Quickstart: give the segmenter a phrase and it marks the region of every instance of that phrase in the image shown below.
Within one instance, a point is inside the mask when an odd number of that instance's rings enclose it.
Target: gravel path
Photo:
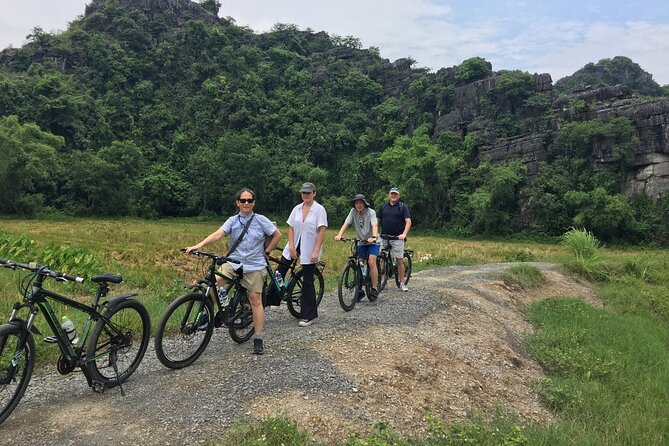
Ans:
[[[415,324],[436,312],[448,310],[450,304],[427,286],[434,278],[442,278],[446,287],[465,290],[474,283],[491,282],[490,274],[507,268],[510,264],[493,264],[473,267],[440,268],[415,274],[411,281],[410,293],[401,293],[391,285],[374,304],[365,300],[347,314],[339,307],[336,292],[327,293],[319,309],[320,317],[312,327],[300,328],[284,306],[268,312],[265,333],[266,353],[259,357],[251,355],[252,343],[235,344],[224,329],[218,329],[204,353],[191,367],[176,371],[166,369],[156,359],[152,341],[139,369],[124,386],[125,398],[116,387],[98,395],[91,391],[80,372],[61,377],[50,364],[47,373],[33,378],[26,394],[12,415],[0,427],[0,445],[41,445],[140,444],[175,445],[205,442],[223,436],[231,423],[241,417],[254,416],[248,403],[257,398],[270,398],[288,391],[297,392],[306,400],[313,398],[347,398],[357,392],[356,386],[333,361],[320,353],[319,347],[347,336],[365,336],[372,330],[410,331]],[[534,264],[543,269],[552,269],[548,264]],[[353,404],[348,409],[354,417],[356,409]]]

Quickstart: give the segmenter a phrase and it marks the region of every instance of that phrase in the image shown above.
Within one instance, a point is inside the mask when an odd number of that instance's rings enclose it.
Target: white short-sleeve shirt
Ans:
[[[312,264],[311,255],[317,243],[317,232],[319,227],[328,227],[327,218],[327,214],[325,208],[314,200],[308,214],[304,221],[302,221],[302,214],[304,203],[299,204],[293,208],[286,224],[293,228],[295,248],[300,247],[300,260],[301,264]],[[284,249],[282,255],[286,258],[291,258],[289,244],[287,244]],[[319,261],[322,254],[322,245],[318,257]]]

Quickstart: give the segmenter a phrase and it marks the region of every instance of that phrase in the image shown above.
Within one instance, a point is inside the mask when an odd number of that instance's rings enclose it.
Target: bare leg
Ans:
[[[377,288],[378,280],[377,257],[378,256],[374,255],[370,254],[368,260],[368,266],[370,270],[370,276],[371,280],[372,288],[376,290]]]
[[[264,328],[264,324],[265,316],[264,309],[262,303],[261,293],[248,291],[248,295],[251,306],[252,312],[252,317],[254,325],[254,332],[256,336],[262,335]]]

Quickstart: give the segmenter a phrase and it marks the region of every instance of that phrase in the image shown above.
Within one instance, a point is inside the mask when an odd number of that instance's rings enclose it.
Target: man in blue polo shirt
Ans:
[[[398,271],[401,291],[408,292],[408,287],[404,284],[405,278],[405,270],[403,260],[405,239],[411,227],[411,219],[409,209],[404,203],[399,200],[400,196],[399,188],[394,187],[389,190],[389,201],[383,204],[377,213],[377,217],[382,234],[397,236],[398,240],[383,240],[383,243],[390,243],[392,250],[392,254],[397,258]]]

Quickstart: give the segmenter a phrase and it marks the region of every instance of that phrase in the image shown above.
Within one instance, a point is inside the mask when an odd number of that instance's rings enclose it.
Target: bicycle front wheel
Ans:
[[[360,290],[360,286],[361,280],[359,279],[358,268],[354,263],[348,262],[343,268],[339,278],[338,287],[338,294],[340,306],[347,312],[353,309],[358,299],[358,294]]]
[[[301,316],[301,299],[303,284],[303,278],[302,269],[296,273],[287,290],[287,303],[288,309],[291,315],[299,319]],[[324,279],[319,268],[317,267],[314,272],[314,285],[316,297],[316,306],[319,306],[323,298],[325,286],[324,283]]]
[[[172,302],[167,308],[159,321],[155,337],[155,346],[156,356],[162,364],[171,369],[179,369],[191,365],[204,351],[212,337],[214,326],[214,311],[212,302],[205,294],[194,292],[179,297]]]
[[[24,394],[31,377],[35,361],[35,344],[32,335],[28,333],[25,346],[21,349],[21,339],[23,332],[21,328],[12,324],[5,324],[0,326],[0,424],[12,413]]]
[[[409,253],[405,251],[402,259],[404,266],[404,285],[407,285],[411,276],[412,270],[412,259]],[[399,274],[395,274],[395,281],[398,288],[400,285],[400,281]]]
[[[150,337],[150,318],[147,310],[139,301],[132,299],[127,299],[108,309],[97,322],[92,331],[86,347],[86,360],[89,373],[93,381],[99,382],[108,388],[116,386],[124,382],[135,372],[144,356]]]
[[[233,340],[238,343],[242,343],[247,341],[254,335],[254,328],[251,305],[249,301],[247,291],[243,288],[239,287],[234,291],[233,299],[228,310],[226,317],[226,322],[228,326],[230,335]]]

